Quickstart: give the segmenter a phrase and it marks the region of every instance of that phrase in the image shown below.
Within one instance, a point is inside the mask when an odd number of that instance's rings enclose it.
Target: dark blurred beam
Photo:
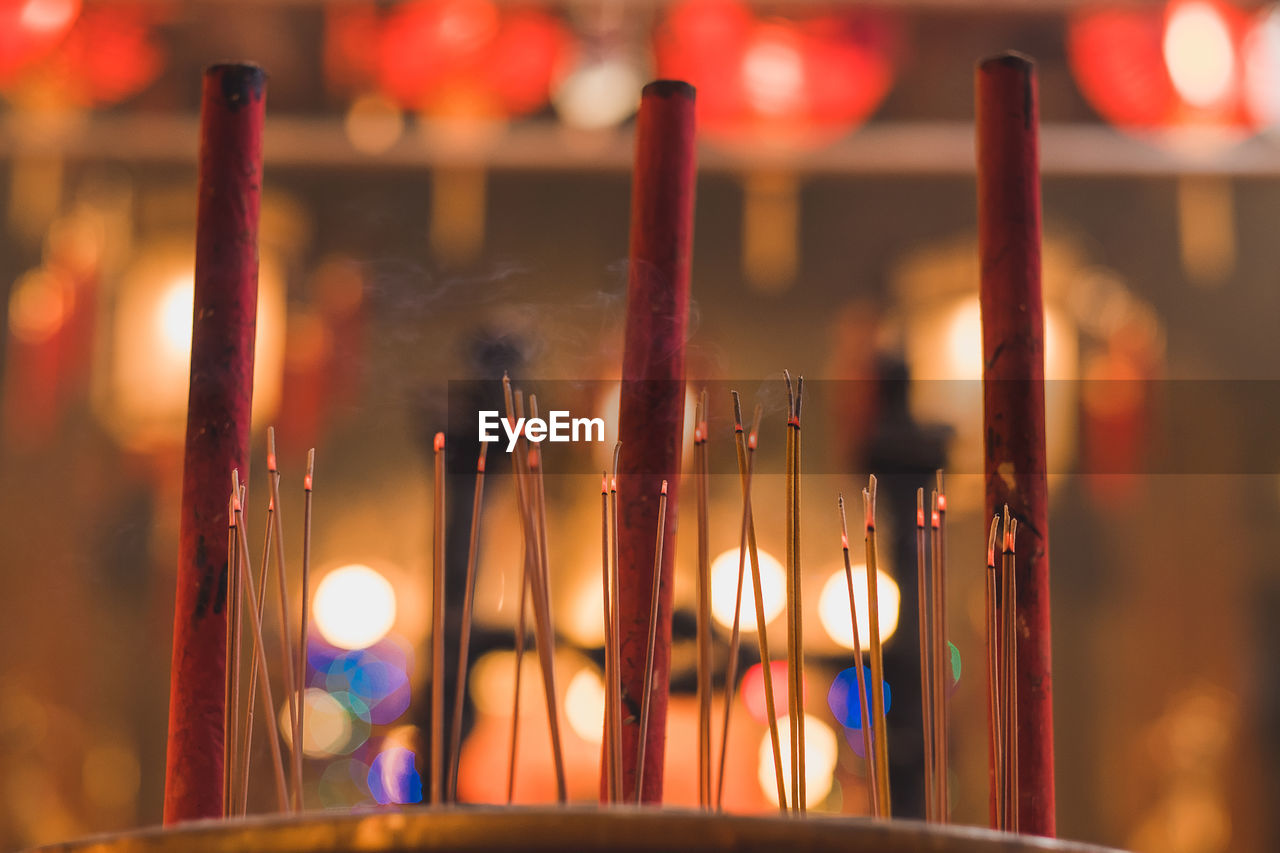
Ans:
[[[464,143],[447,141],[447,135],[420,127],[410,128],[390,150],[378,155],[362,154],[350,145],[339,118],[275,116],[268,121],[265,144],[267,164],[273,168],[395,169],[477,164],[495,170],[530,171],[625,171],[630,169],[633,143],[629,129],[594,134],[571,130],[551,121],[526,122]],[[801,175],[968,175],[973,171],[973,131],[965,122],[875,122],[833,145],[814,152],[797,154],[744,145],[738,150],[704,143],[699,165],[706,171],[741,172],[764,168],[789,170]],[[1248,177],[1280,177],[1280,139],[1259,137],[1230,144],[1184,135],[1150,142],[1103,125],[1049,124],[1042,128],[1042,168],[1048,176],[1164,176],[1194,174]],[[147,163],[195,163],[197,123],[194,117],[90,115],[56,130],[41,130],[12,112],[0,124],[0,159],[27,152],[58,153],[72,160]]]

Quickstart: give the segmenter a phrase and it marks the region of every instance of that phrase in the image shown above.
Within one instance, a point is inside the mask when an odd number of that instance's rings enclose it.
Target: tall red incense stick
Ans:
[[[224,606],[227,569],[223,543],[228,525],[227,480],[236,468],[247,478],[258,273],[257,238],[262,171],[262,137],[266,74],[255,65],[227,64],[210,67],[203,78],[193,324],[172,663],[164,811],[164,823],[221,816],[223,808],[222,773],[227,621]]]
[[[655,555],[659,489],[663,479],[670,482],[661,570],[659,609],[641,802],[661,802],[662,795],[671,629],[672,584],[685,396],[685,345],[688,321],[695,171],[694,88],[679,81],[655,81],[644,88],[637,124],[635,169],[633,175],[628,296],[620,412],[619,534],[620,674],[624,702],[622,752],[623,801],[634,801],[638,738],[642,735],[637,724],[643,688]]]
[[[1033,62],[1017,53],[1006,53],[982,61],[976,70],[977,174],[982,327],[986,502],[988,518],[1007,502],[1020,528],[1016,607],[1018,612],[1017,745],[1020,791],[1019,827],[1023,832],[1051,836],[1055,833],[1048,530],[1044,392],[1044,324],[1041,279],[1041,222],[1037,131],[1038,123],[1037,88]]]

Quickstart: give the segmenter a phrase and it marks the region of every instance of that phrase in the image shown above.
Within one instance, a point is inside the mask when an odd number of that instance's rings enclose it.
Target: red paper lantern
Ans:
[[[0,86],[8,86],[19,75],[33,64],[49,55],[60,43],[70,30],[80,12],[80,0],[0,0]]]
[[[571,41],[568,31],[556,18],[535,9],[499,6],[489,0],[420,0],[396,7],[382,24],[378,45],[377,80],[383,92],[407,108],[442,117],[498,118],[522,115],[537,110],[547,103],[554,74],[570,53]]]
[[[1250,89],[1274,88],[1272,81],[1255,79],[1260,70],[1246,60],[1253,46],[1252,35],[1261,22],[1221,0],[1175,0],[1161,7],[1126,6],[1089,9],[1075,14],[1068,23],[1067,44],[1069,64],[1085,99],[1108,121],[1119,126],[1149,130],[1186,126],[1206,126],[1249,131],[1263,121],[1251,107]]]
[[[661,27],[656,42],[656,59],[661,76],[687,80],[698,88],[699,123],[708,136],[727,143],[764,141],[789,147],[811,147],[832,142],[865,120],[880,105],[892,82],[892,30],[884,16],[860,11],[798,17],[755,17],[746,6],[734,0],[692,0],[673,8]]]

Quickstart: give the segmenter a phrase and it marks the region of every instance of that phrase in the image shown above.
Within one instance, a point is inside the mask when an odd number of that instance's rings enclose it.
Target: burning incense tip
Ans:
[[[268,470],[273,473],[277,472],[276,457],[276,451],[274,431],[274,426],[268,426],[267,433],[268,453],[267,458]]]
[[[617,487],[616,476],[610,478],[610,492],[617,492]]]
[[[531,470],[536,470],[539,465],[539,454],[537,449],[531,449],[528,454],[528,464]]]
[[[752,451],[757,449],[758,436],[756,432],[752,432],[748,437],[747,444],[748,449]]]
[[[916,522],[917,528],[924,528],[924,523],[923,492],[923,488],[918,488],[917,493]]]
[[[233,530],[236,526],[235,516],[236,508],[236,499],[234,493],[230,498],[228,504],[228,528]]]
[[[443,432],[437,432],[434,438],[434,452],[438,453],[443,450],[445,442],[445,436]]]
[[[995,553],[999,522],[1001,517],[997,514],[993,516],[990,528],[987,552],[987,566],[990,570],[995,568]]]
[[[705,440],[705,435],[703,426],[700,425],[696,427],[695,426],[694,439],[695,444],[702,444]]]
[[[743,432],[741,404],[739,393],[736,391],[731,391],[733,402],[735,429],[736,432]]]
[[[935,529],[940,528],[940,512],[936,509],[931,512],[931,527]]]
[[[268,512],[274,512],[274,497],[269,497]]]
[[[841,536],[842,546],[843,550],[848,551],[850,547],[848,537],[846,532],[842,532]]]
[[[667,480],[663,480],[662,483],[660,493],[662,495],[667,495],[668,489],[668,484]]]
[[[602,491],[602,495],[607,494],[608,490],[607,485],[607,475],[602,472],[602,480],[601,485]]]
[[[477,467],[477,473],[484,473],[486,462],[485,457],[483,454],[478,458]]]
[[[1015,517],[1010,522],[1006,531],[1005,550],[1007,554],[1015,554],[1015,545],[1018,522]]]

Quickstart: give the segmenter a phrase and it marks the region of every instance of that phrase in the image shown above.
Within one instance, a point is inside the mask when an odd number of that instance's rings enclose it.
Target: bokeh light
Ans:
[[[831,790],[837,758],[838,742],[834,729],[812,715],[806,714],[804,719],[806,807],[814,808],[823,801]],[[767,731],[763,736],[758,752],[758,780],[762,790],[772,804],[778,804],[773,753],[770,736]],[[779,733],[782,763],[784,768],[790,767],[790,720],[779,720]]]
[[[355,564],[332,570],[321,579],[313,598],[312,610],[317,628],[326,641],[339,648],[358,649],[368,647],[382,638],[394,625],[396,613],[396,600],[394,588],[381,574],[366,565]]]
[[[710,568],[712,591],[711,607],[714,618],[726,629],[732,629],[736,600],[739,560],[739,550],[735,548],[721,554],[714,559]],[[758,553],[760,565],[760,576],[766,624],[770,623],[780,615],[786,604],[785,589],[785,572],[780,562],[761,548]],[[748,555],[744,567],[741,611],[739,624],[741,632],[755,632],[756,622],[751,562]]]
[[[1162,47],[1170,78],[1178,94],[1192,106],[1206,109],[1216,106],[1231,96],[1237,76],[1237,61],[1232,36],[1225,18],[1212,3],[1204,0],[1191,0],[1191,2],[1176,3],[1169,9]]]
[[[850,667],[837,674],[829,690],[827,699],[829,708],[836,719],[843,727],[851,729],[862,729],[861,705],[858,699],[857,671],[855,667]],[[871,708],[872,677],[870,667],[863,665],[863,677],[868,695],[864,698],[867,708]],[[890,711],[892,703],[892,693],[888,681],[882,681],[884,696],[885,714]],[[874,730],[874,719],[871,726]]]
[[[326,808],[341,808],[364,804],[370,802],[368,783],[369,766],[357,759],[350,758],[333,761],[324,769],[318,784],[318,791],[322,805]]]
[[[594,744],[602,743],[603,718],[605,706],[605,689],[604,684],[597,670],[593,666],[582,667],[570,680],[565,694],[565,712],[572,730],[585,741]]]
[[[828,578],[822,589],[819,600],[819,619],[824,629],[834,642],[843,648],[853,650],[853,633],[849,610],[848,583],[842,567]],[[879,634],[882,643],[892,637],[898,624],[901,594],[896,581],[881,569],[877,571]],[[855,606],[857,610],[859,641],[864,654],[870,650],[870,625],[867,586],[867,572],[864,564],[852,567]]]
[[[423,800],[422,780],[415,766],[415,753],[408,749],[398,746],[392,746],[379,753],[370,765],[366,780],[371,796],[381,805],[391,804],[418,803]]]
[[[305,727],[303,735],[303,750],[305,755],[312,757],[327,757],[349,752],[348,745],[351,741],[353,733],[352,718],[345,706],[326,691],[309,687],[304,693],[305,711]],[[280,707],[279,728],[282,737],[288,745],[292,746],[292,733],[288,717],[288,707],[287,702]]]
[[[743,677],[740,690],[744,704],[749,714],[760,723],[768,723],[764,686],[764,672],[762,663],[757,663],[748,669]],[[782,661],[771,661],[770,670],[773,691],[774,709],[779,718],[789,716],[789,691],[787,677],[787,664]],[[808,678],[803,681],[803,697],[807,700],[807,692]]]

